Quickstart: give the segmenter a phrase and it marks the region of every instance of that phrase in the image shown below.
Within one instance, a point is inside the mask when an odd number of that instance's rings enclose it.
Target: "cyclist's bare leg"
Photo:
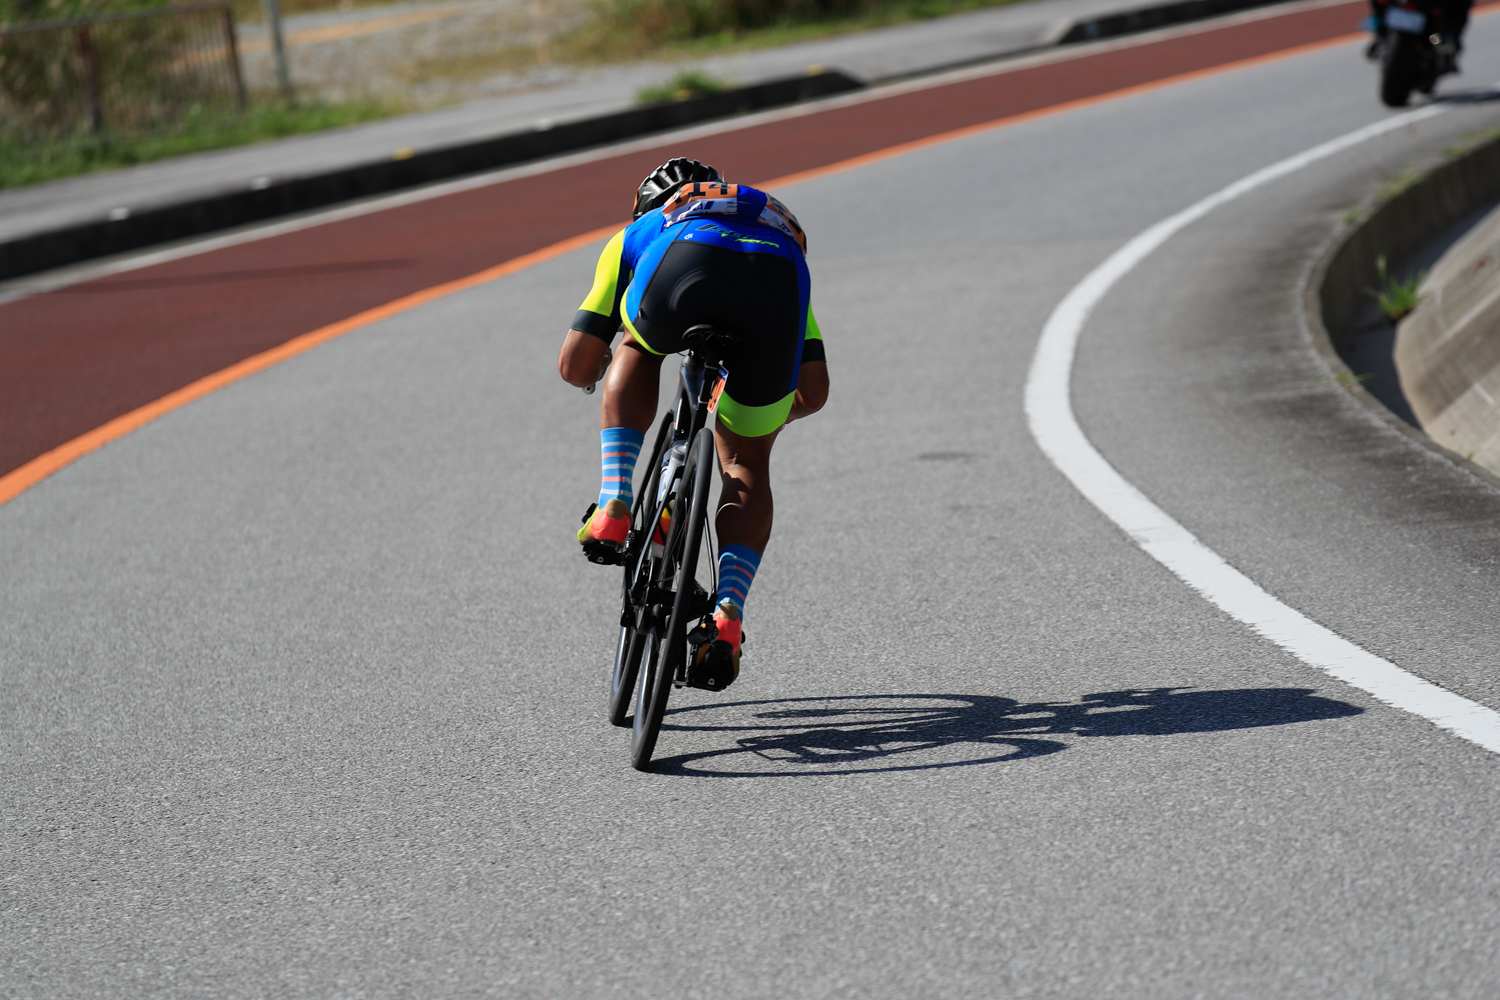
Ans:
[[[720,545],[741,545],[763,554],[771,533],[774,510],[769,473],[769,456],[779,431],[759,437],[742,437],[716,422],[716,443],[722,471],[722,487],[716,527]],[[806,362],[802,367],[789,421],[807,416],[823,407],[828,397],[829,383],[826,362]]]
[[[739,545],[763,554],[770,537],[774,511],[769,472],[769,456],[779,431],[759,437],[743,437],[716,423],[716,443],[721,466],[721,487],[720,504],[716,518],[716,529],[720,546]]]
[[[604,378],[604,389],[601,407],[601,428],[628,427],[643,433],[649,431],[658,414],[658,393],[660,369],[663,355],[654,355],[638,346],[633,340],[627,339],[619,348]]]
[[[809,361],[803,363],[800,370],[798,387],[795,393],[793,406],[787,419],[788,424],[818,411],[825,405],[829,394],[829,376],[826,361]]]

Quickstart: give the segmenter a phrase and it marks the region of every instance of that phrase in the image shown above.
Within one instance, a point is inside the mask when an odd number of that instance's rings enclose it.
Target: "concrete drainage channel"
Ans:
[[[666,102],[435,149],[412,152],[401,158],[388,158],[202,198],[16,238],[0,244],[0,281],[305,211],[533,161],[722,118],[814,100],[929,73],[934,73],[1026,54],[1012,51],[962,63],[937,66],[889,80],[863,80],[835,71],[787,77],[674,102]],[[1075,22],[1044,48],[1122,36],[1272,5],[1285,0],[1177,0]]]
[[[1340,383],[1392,426],[1500,488],[1500,475],[1430,437],[1420,428],[1412,406],[1402,392],[1396,365],[1398,330],[1387,321],[1382,322],[1372,306],[1372,290],[1379,286],[1381,258],[1389,264],[1388,273],[1404,273],[1426,248],[1453,245],[1453,253],[1479,255],[1467,266],[1476,270],[1485,266],[1484,246],[1465,246],[1461,237],[1500,203],[1500,138],[1496,138],[1439,167],[1384,204],[1329,250],[1311,273],[1304,300],[1309,329]],[[1427,354],[1447,333],[1424,304],[1400,329],[1403,375],[1409,382],[1414,376],[1411,357]],[[1485,331],[1469,331],[1467,354],[1474,354],[1479,344],[1500,352],[1500,324]],[[1460,372],[1453,369],[1457,356],[1441,361],[1450,368],[1442,382],[1460,381],[1482,393],[1484,371]],[[1500,425],[1500,402],[1495,402],[1480,419]],[[1439,272],[1451,271],[1460,266],[1445,258]],[[1500,280],[1489,274],[1494,294],[1500,297]],[[1424,400],[1418,400],[1418,410],[1431,410]],[[1422,379],[1430,381],[1433,372],[1424,369]]]

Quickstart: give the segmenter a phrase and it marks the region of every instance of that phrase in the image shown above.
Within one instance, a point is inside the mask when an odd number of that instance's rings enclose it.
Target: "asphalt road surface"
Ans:
[[[625,734],[602,719],[617,577],[580,559],[570,533],[597,486],[596,402],[555,379],[558,339],[588,284],[597,244],[407,311],[203,398],[84,458],[0,507],[0,816],[0,997],[1255,997],[1494,997],[1500,970],[1500,758],[1308,667],[1205,603],[1088,504],[1036,448],[1021,408],[1022,387],[1042,323],[1078,280],[1138,231],[1258,168],[1387,116],[1353,41],[1031,119],[778,188],[809,231],[815,303],[828,343],[834,394],[825,412],[787,429],[776,447],[778,527],[749,601],[743,678],[725,695],[678,694],[651,774],[628,769]],[[1105,299],[1084,332],[1072,387],[1082,428],[1123,475],[1247,575],[1296,609],[1411,672],[1499,708],[1500,493],[1393,431],[1329,378],[1302,325],[1302,282],[1348,207],[1437,150],[1500,123],[1500,101],[1473,101],[1333,157],[1211,213],[1150,256]],[[1461,88],[1500,80],[1500,15],[1476,17]]]

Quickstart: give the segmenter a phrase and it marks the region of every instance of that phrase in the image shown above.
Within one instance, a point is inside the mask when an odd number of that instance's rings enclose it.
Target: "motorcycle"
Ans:
[[[1372,57],[1378,57],[1381,63],[1380,100],[1389,107],[1401,107],[1407,104],[1412,90],[1430,95],[1441,75],[1456,72],[1457,42],[1444,31],[1443,11],[1429,0],[1391,0],[1377,17],[1377,40],[1371,48]],[[1385,32],[1378,33],[1382,24]]]

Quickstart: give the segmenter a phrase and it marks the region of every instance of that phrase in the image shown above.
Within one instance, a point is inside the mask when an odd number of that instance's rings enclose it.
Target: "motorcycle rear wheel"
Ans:
[[[1411,92],[1417,85],[1420,66],[1420,54],[1417,50],[1417,39],[1403,32],[1391,31],[1385,42],[1382,63],[1380,95],[1382,102],[1389,107],[1403,107],[1407,105]]]

